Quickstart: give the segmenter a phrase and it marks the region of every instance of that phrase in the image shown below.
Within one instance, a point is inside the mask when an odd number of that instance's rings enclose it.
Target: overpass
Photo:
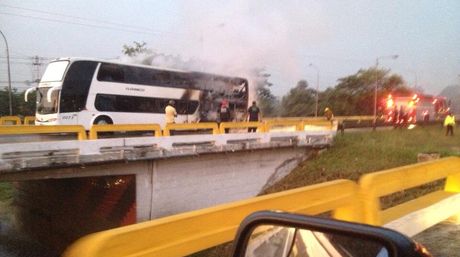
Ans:
[[[264,189],[285,176],[301,162],[332,144],[337,124],[321,119],[287,119],[261,122],[223,123],[174,124],[161,128],[155,124],[107,125],[96,125],[87,133],[81,126],[49,126],[13,125],[0,126],[0,181],[14,181],[18,185],[19,219],[27,221],[30,228],[47,226],[58,232],[54,235],[32,230],[34,236],[44,238],[48,241],[57,241],[65,235],[60,251],[77,238],[92,232],[154,219],[188,211],[200,209],[256,196]],[[77,222],[78,230],[72,222],[59,220],[63,212],[68,220]],[[247,133],[248,127],[258,127],[258,133]],[[56,220],[64,228],[57,228],[48,220]],[[141,133],[131,137],[125,137],[130,133]],[[233,133],[224,134],[226,127]],[[74,230],[78,231],[72,235],[65,234]],[[173,130],[175,135],[169,136]]]

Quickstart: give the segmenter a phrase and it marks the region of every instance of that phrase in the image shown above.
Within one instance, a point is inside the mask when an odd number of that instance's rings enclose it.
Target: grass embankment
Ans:
[[[416,163],[418,153],[438,153],[443,157],[455,155],[460,155],[460,134],[453,137],[446,137],[440,125],[431,125],[423,127],[419,126],[411,130],[404,129],[379,130],[375,131],[346,133],[342,135],[337,135],[333,145],[327,150],[313,158],[303,162],[287,176],[274,185],[263,192],[263,194],[272,193],[338,179],[350,179],[356,181],[363,174]],[[443,186],[441,181],[392,195],[383,200],[382,204],[386,207],[394,205]],[[230,256],[231,245],[227,244],[193,255],[195,257],[215,257]]]
[[[460,139],[458,135],[454,137],[448,137],[444,136],[444,131],[439,124],[423,127],[419,126],[411,130],[403,129],[380,130],[376,131],[348,133],[347,132],[343,135],[337,135],[333,146],[315,158],[305,161],[287,176],[276,184],[265,191],[264,193],[271,193],[342,178],[357,181],[362,174],[378,171],[401,166],[416,163],[418,153],[438,153],[443,157],[455,155],[460,155]]]

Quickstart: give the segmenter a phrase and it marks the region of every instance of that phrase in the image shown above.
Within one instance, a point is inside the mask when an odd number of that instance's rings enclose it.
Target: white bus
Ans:
[[[206,121],[217,121],[217,112],[221,102],[225,99],[229,102],[234,120],[242,120],[248,107],[248,81],[244,78],[224,76],[199,72],[172,70],[143,65],[137,65],[101,60],[77,58],[61,58],[49,63],[43,76],[37,88],[29,88],[25,93],[26,102],[28,93],[37,90],[36,125],[83,125],[88,131],[93,124],[131,124],[156,123],[165,126],[164,110],[169,100],[174,100],[178,116],[175,121],[179,123]]]

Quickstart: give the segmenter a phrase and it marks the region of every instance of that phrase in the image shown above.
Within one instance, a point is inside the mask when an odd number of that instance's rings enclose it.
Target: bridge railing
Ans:
[[[163,130],[163,135],[166,136],[170,136],[171,134],[171,130],[174,131],[176,130],[181,131],[187,131],[194,130],[192,131],[203,130],[212,130],[212,134],[219,134],[219,130],[218,125],[217,123],[209,122],[203,122],[201,123],[179,123],[167,124]]]
[[[24,119],[24,125],[35,125],[35,116],[25,116]]]
[[[260,122],[256,122],[252,121],[253,122],[223,122],[219,124],[219,132],[222,134],[224,134],[226,129],[243,129],[256,128],[257,132],[266,132],[264,123]]]
[[[109,124],[105,125],[93,125],[90,130],[89,135],[89,139],[93,140],[98,138],[98,133],[103,132],[128,132],[139,131],[137,132],[144,131],[151,131],[153,136],[157,137],[161,136],[161,129],[160,125],[156,124],[120,124],[116,125]]]
[[[456,157],[450,157],[435,161],[405,166],[369,174],[362,176],[359,183],[362,192],[360,197],[363,201],[364,222],[373,225],[385,225],[403,232],[409,235],[413,235],[460,212],[460,169],[460,158]],[[382,197],[405,190],[433,182],[437,181],[446,179],[444,189],[435,191],[386,209],[382,209],[380,202]],[[435,204],[438,204],[437,208],[432,210],[426,208]]]
[[[411,236],[415,230],[419,232],[434,224],[439,222],[456,213],[460,213],[460,157],[448,157],[440,160],[401,167],[380,172],[364,175],[358,184],[348,180],[338,180],[277,193],[180,214],[146,222],[96,233],[80,239],[69,248],[64,255],[68,257],[81,256],[141,256],[136,254],[140,253],[152,256],[182,256],[194,253],[232,240],[239,224],[246,215],[259,210],[279,210],[314,215],[333,210],[334,218],[378,225],[382,225],[391,219],[404,219],[396,226],[390,227]],[[386,210],[381,209],[379,201],[382,196],[438,180],[443,178],[447,179],[444,190],[437,191],[398,205]],[[412,229],[413,223],[404,226],[410,216],[421,212],[423,215],[415,215],[417,229]],[[445,209],[439,209],[437,205],[444,200]],[[427,215],[426,210],[431,210]]]
[[[136,254],[142,252],[142,256],[161,256],[177,257],[191,254],[201,250],[233,240],[237,229],[241,221],[248,215],[256,211],[269,209],[280,210],[313,215],[333,211],[336,218],[351,220],[355,220],[356,209],[355,200],[358,193],[357,185],[353,182],[348,180],[337,180],[320,184],[249,199],[167,217],[93,234],[79,240],[68,249],[64,255],[68,257],[87,256],[141,256]]]
[[[67,125],[45,126],[18,126],[12,125],[10,126],[0,126],[0,135],[13,135],[36,134],[44,134],[67,133],[76,133],[78,140],[86,140],[87,138],[85,129],[83,126],[75,125]]]
[[[21,119],[19,117],[15,116],[3,116],[1,117],[0,118],[0,125],[21,125]]]

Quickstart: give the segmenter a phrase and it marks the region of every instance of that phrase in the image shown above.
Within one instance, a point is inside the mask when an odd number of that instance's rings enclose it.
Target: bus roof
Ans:
[[[122,62],[118,60],[107,60],[94,58],[74,57],[63,57],[57,58],[50,62],[63,61],[68,61],[72,62],[77,61],[87,61],[102,62],[106,63],[122,65],[138,67],[167,71],[182,73],[191,75],[198,79],[202,79],[206,80],[210,79],[219,80],[236,84],[240,84],[247,83],[247,79],[239,77],[222,75],[218,74],[209,73],[175,69],[142,64],[138,64]]]

